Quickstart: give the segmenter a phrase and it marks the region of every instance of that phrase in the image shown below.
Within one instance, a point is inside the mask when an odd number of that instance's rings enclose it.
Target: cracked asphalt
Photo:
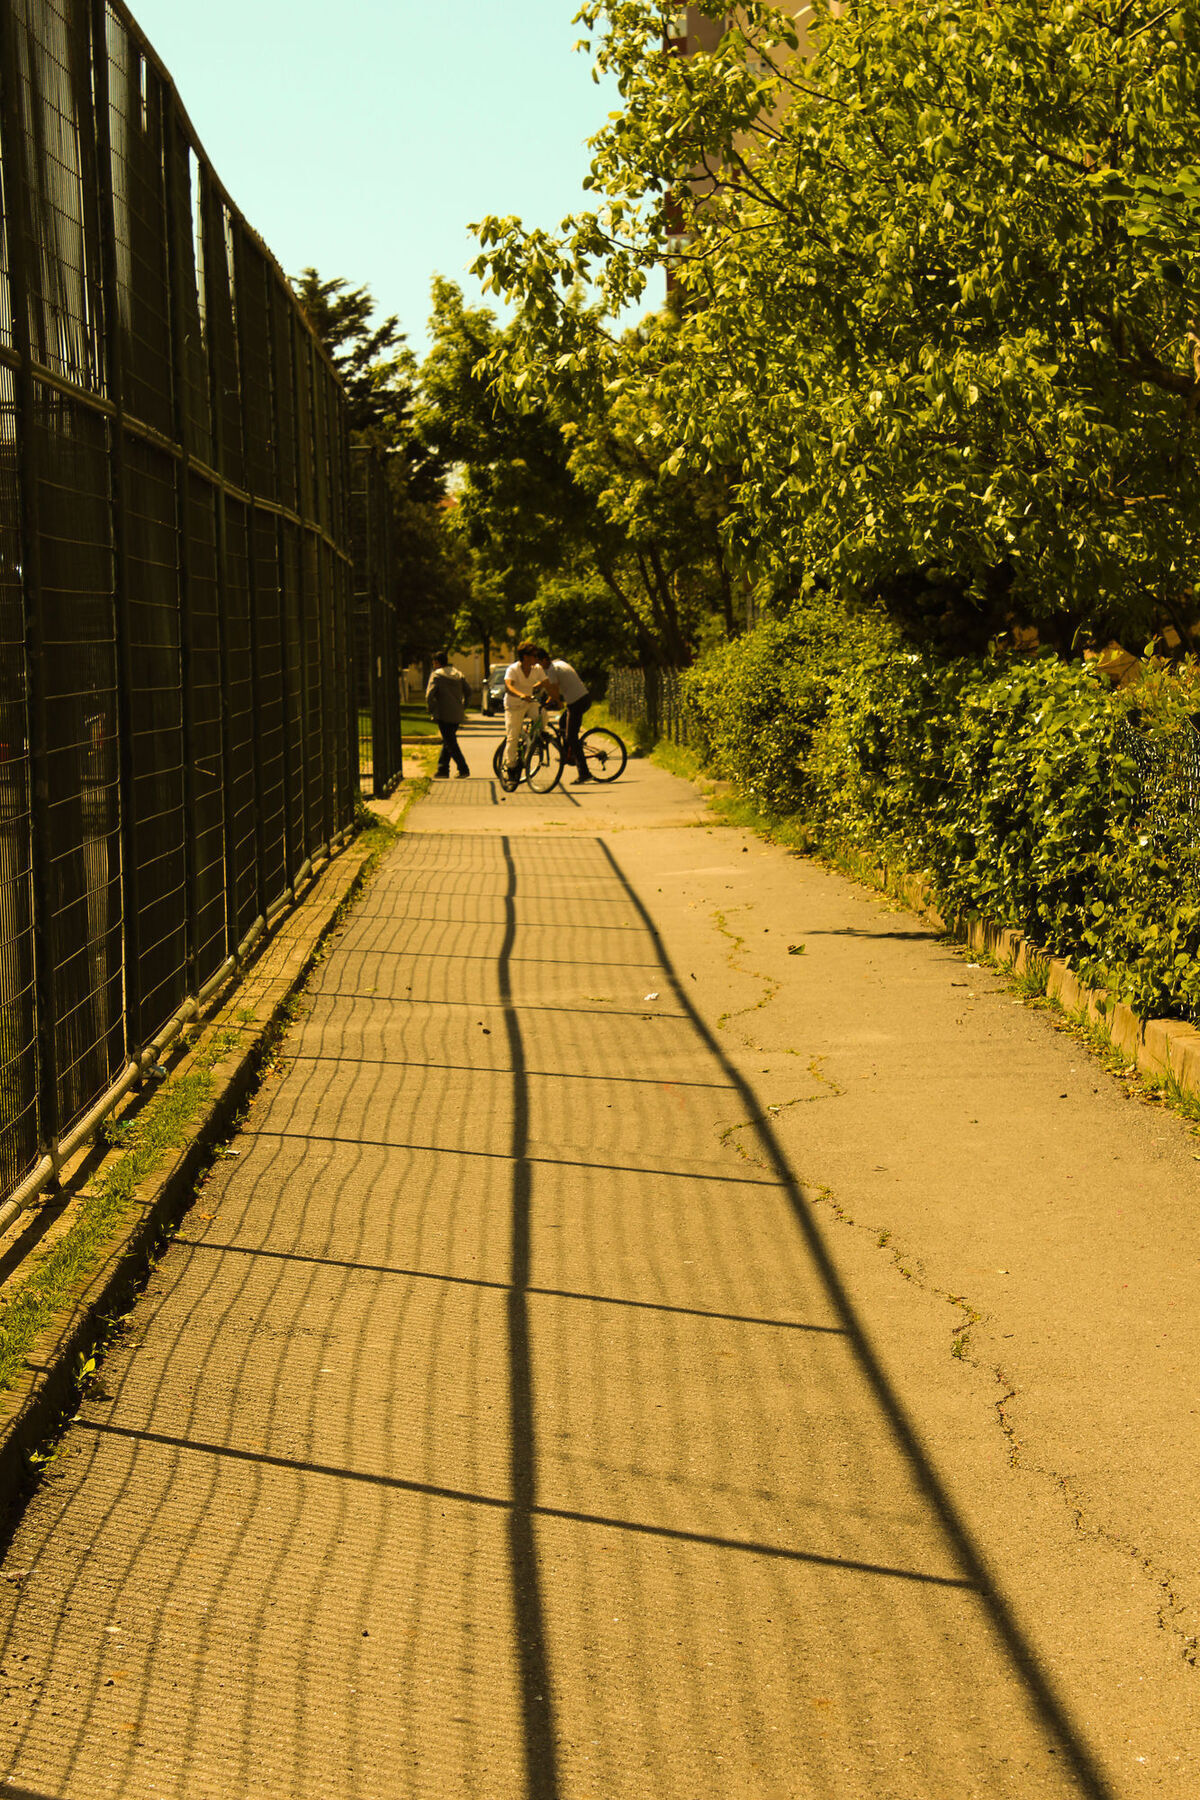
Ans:
[[[625,1799],[943,1800],[1197,1793],[1197,1231],[1200,1142],[1184,1122],[1127,1096],[1086,1049],[910,915],[824,868],[710,821],[693,787],[636,762],[616,786],[503,799],[485,778],[436,785],[314,974],[280,1060],[128,1321],[12,1537],[0,1574],[0,1796]],[[492,738],[474,731],[467,752],[486,769]]]

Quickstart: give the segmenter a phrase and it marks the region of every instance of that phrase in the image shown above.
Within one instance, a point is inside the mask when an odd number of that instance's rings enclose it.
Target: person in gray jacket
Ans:
[[[437,724],[443,742],[434,779],[448,779],[452,761],[460,778],[469,776],[469,768],[458,743],[458,729],[464,723],[469,690],[466,678],[450,664],[446,651],[437,651],[433,658],[434,667],[426,688],[426,702],[431,717]]]

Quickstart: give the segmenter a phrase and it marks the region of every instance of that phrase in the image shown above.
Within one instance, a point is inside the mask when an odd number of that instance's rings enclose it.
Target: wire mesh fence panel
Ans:
[[[336,667],[338,598],[334,577],[332,552],[324,540],[319,537],[316,541],[321,625],[320,658],[322,801],[322,840],[328,839],[339,828],[338,809],[338,757],[335,710],[337,702],[337,672]]]
[[[124,556],[128,588],[130,765],[129,834],[133,854],[127,887],[136,907],[136,1042],[148,1042],[186,997],[188,969],[187,924],[187,868],[181,620],[175,462],[169,455],[134,438],[127,438],[122,462],[126,488]]]
[[[307,852],[314,855],[324,841],[325,819],[324,796],[324,758],[322,690],[323,621],[320,600],[318,544],[312,535],[304,534],[301,549],[301,591],[303,598],[304,686],[301,719],[305,748],[305,795]]]
[[[322,570],[322,591],[329,596],[325,628],[323,699],[326,725],[325,738],[327,811],[326,816],[327,834],[332,835],[341,829],[344,821],[343,801],[346,789],[347,761],[342,737],[337,728],[337,720],[342,715],[343,697],[344,659],[349,653],[345,638],[341,568],[329,545],[322,540],[320,547]]]
[[[364,791],[374,795],[383,791],[382,786],[375,786],[373,694],[374,686],[372,667],[374,652],[374,608],[371,596],[366,594],[356,606],[354,614],[354,667],[357,722],[359,780]]]
[[[252,513],[253,559],[255,701],[254,722],[261,787],[257,804],[262,858],[263,899],[270,907],[288,887],[286,796],[283,623],[278,522],[274,515],[256,507]]]
[[[1158,841],[1183,848],[1188,860],[1200,846],[1200,734],[1191,723],[1184,721],[1168,732],[1150,736],[1125,725],[1119,730],[1118,747],[1133,761],[1137,777],[1137,802],[1142,817]]]
[[[689,721],[681,677],[676,669],[660,671],[660,728],[663,735],[676,745],[686,746],[689,741]]]
[[[256,495],[274,500],[277,492],[272,396],[272,355],[266,260],[243,228],[234,231],[236,314],[241,382],[245,485]]]
[[[249,524],[246,505],[227,496],[224,502],[223,656],[225,683],[227,777],[226,782],[227,817],[225,850],[232,919],[229,948],[234,951],[258,917],[257,800],[255,773],[255,724],[252,655]]]
[[[605,700],[614,718],[627,723],[644,725],[653,739],[665,738],[679,745],[687,745],[690,740],[690,723],[681,676],[679,670],[651,668],[616,669],[609,674]]]
[[[91,129],[92,69],[89,10],[71,0],[10,0],[15,13],[25,212],[29,240],[25,256],[29,344],[36,362],[88,393],[102,393],[104,385],[100,330],[97,191],[94,176],[94,135]]]
[[[281,599],[283,634],[283,685],[287,724],[284,747],[287,805],[288,878],[294,880],[308,853],[306,825],[306,751],[303,724],[305,696],[302,592],[300,582],[300,535],[298,527],[286,520],[281,527]]]
[[[295,433],[297,449],[297,510],[303,519],[315,519],[315,463],[313,446],[314,422],[312,387],[312,349],[306,333],[293,312],[291,324],[292,348],[292,373],[295,414]]]
[[[9,220],[8,213],[13,203],[13,177],[15,172],[10,158],[9,184],[0,213],[0,348],[12,354],[14,347],[13,294],[10,266]],[[15,449],[15,392],[10,398],[14,412],[12,427],[12,442]],[[16,23],[14,18],[12,25],[12,44],[15,53]],[[14,507],[19,507],[19,495],[14,495]],[[9,72],[15,79],[15,66]],[[6,53],[6,68],[9,60]]]
[[[400,709],[400,641],[397,614],[389,594],[377,601],[376,665],[379,682],[378,714],[380,721],[378,736],[390,787],[402,774],[402,725]]]
[[[173,304],[175,312],[173,340],[179,386],[183,444],[188,454],[209,465],[215,462],[208,364],[208,335],[204,243],[201,215],[201,168],[196,150],[174,107],[168,107],[168,194],[172,232]]]
[[[304,864],[352,820],[357,766],[345,395],[276,263],[236,209],[206,159],[167,74],[120,0],[10,0],[0,11],[0,914],[0,1196],[17,1187],[85,1114],[89,1130],[132,1060],[141,1063],[182,1005],[231,968],[230,956],[293,886]]]
[[[276,497],[281,506],[293,511],[298,507],[298,450],[293,331],[294,310],[289,293],[273,269],[269,276],[270,348],[272,383],[272,420],[275,437]]]
[[[40,1144],[33,946],[32,883],[32,835],[28,725],[28,689],[18,527],[19,503],[16,462],[16,421],[12,371],[0,367],[0,1192],[12,1188],[36,1162]]]
[[[194,927],[193,958],[199,985],[206,983],[220,967],[226,955],[226,904],[224,862],[224,768],[220,598],[218,581],[217,494],[207,479],[193,472],[187,477],[188,567],[187,633],[188,641],[188,671],[186,689],[192,794],[191,847]]]
[[[231,217],[209,171],[203,171],[201,208],[205,293],[210,365],[210,385],[217,466],[227,481],[244,489],[245,479],[240,372],[237,335],[233,230]]]
[[[644,672],[637,668],[614,669],[610,674],[606,692],[606,702],[612,715],[622,722],[635,723],[646,718],[646,682]]]
[[[341,728],[340,722],[354,714],[354,690],[352,664],[353,624],[353,585],[351,567],[331,550],[332,577],[336,608],[332,671],[335,688],[332,705],[333,734],[337,771],[337,800],[334,824],[335,833],[343,831],[354,821],[357,794],[356,736]]]
[[[161,79],[110,6],[106,11],[109,126],[117,314],[109,329],[115,331],[124,411],[169,438],[175,435],[167,214],[164,87]]]
[[[55,390],[36,383],[33,427],[46,721],[48,908],[45,952],[50,959],[59,1123],[63,1128],[89,1107],[115,1078],[124,1060],[116,671],[108,427],[105,419]]]
[[[328,451],[326,414],[328,394],[324,369],[310,358],[312,369],[312,430],[311,439],[313,478],[313,499],[312,516],[323,531],[329,531],[331,520],[330,495],[330,473]]]

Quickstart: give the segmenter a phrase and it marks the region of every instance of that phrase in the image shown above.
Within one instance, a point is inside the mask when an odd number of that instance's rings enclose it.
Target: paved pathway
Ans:
[[[284,1055],[160,1267],[17,1533],[3,1568],[0,1743],[11,1792],[74,1800],[267,1796],[505,1800],[925,1800],[1195,1792],[1179,1725],[1194,1679],[1144,1600],[1156,1576],[1107,1543],[1092,1556],[1050,1479],[1023,1467],[1012,1423],[997,1419],[994,1371],[962,1334],[973,1309],[946,1297],[966,1263],[998,1260],[959,1166],[963,1083],[1014,1056],[1027,1098],[1032,1058],[1055,1088],[1080,1056],[912,922],[834,877],[728,831],[705,830],[695,792],[643,763],[614,788],[503,800],[486,779],[437,786],[316,973]],[[896,1214],[948,1277],[851,1222],[848,1198],[878,1204],[887,1142]],[[1113,1667],[1158,1681],[1168,1719],[1147,1763],[1126,1735],[1138,1709]],[[942,1072],[931,1111],[956,1118],[945,1144],[906,1126],[906,1094]],[[1051,1328],[1032,1273],[1021,1342]],[[1045,1379],[1065,1418],[1077,1390]],[[945,1218],[928,1194],[946,1173]],[[1046,1095],[1028,1105],[1035,1140]]]

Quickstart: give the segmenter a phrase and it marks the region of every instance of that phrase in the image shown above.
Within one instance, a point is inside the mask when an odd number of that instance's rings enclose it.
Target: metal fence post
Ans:
[[[299,790],[298,794],[299,842],[289,873],[294,891],[297,874],[308,858],[307,745],[305,733],[306,651],[303,609],[304,567],[303,541],[304,527],[300,521],[303,502],[303,479],[300,461],[300,394],[297,361],[297,333],[294,319],[289,314],[286,326],[286,372],[291,392],[291,412],[296,435],[294,473],[297,523],[293,528],[293,574],[296,592],[294,613],[297,637],[296,648],[295,728],[299,750]]]
[[[184,850],[186,925],[187,991],[193,998],[200,992],[197,850],[199,839],[198,807],[194,765],[197,752],[193,663],[194,631],[190,577],[190,455],[188,443],[186,322],[182,305],[183,243],[190,240],[191,219],[179,193],[177,145],[179,130],[174,94],[169,89],[164,94],[163,140],[168,282],[172,360],[173,414],[177,444],[176,472],[176,538],[180,600],[180,670],[182,694],[183,783],[185,815]]]
[[[278,573],[279,609],[282,803],[283,811],[283,878],[285,891],[295,900],[294,872],[303,860],[303,854],[297,857],[293,843],[293,812],[292,769],[289,739],[290,724],[288,662],[288,607],[285,587],[287,567],[283,516],[278,511],[275,516],[276,565]],[[270,368],[270,428],[275,450],[275,499],[280,507],[284,506],[282,463],[282,415],[280,403],[276,315],[268,273],[268,286],[266,316],[268,335],[267,351]]]
[[[323,762],[323,797],[325,845],[328,854],[337,831],[337,760],[333,701],[336,690],[335,648],[337,639],[333,552],[326,541],[318,546],[320,623],[321,627],[321,695]],[[320,394],[319,409],[320,424],[316,436],[318,459],[318,494],[324,488],[324,532],[327,537],[333,506],[333,474],[328,453],[327,411],[328,395],[324,369],[313,352],[314,400]]]
[[[140,915],[134,805],[133,707],[134,673],[132,661],[129,580],[127,558],[125,444],[114,217],[108,59],[105,0],[91,0],[91,27],[94,176],[98,199],[101,286],[104,323],[101,340],[108,397],[115,410],[109,437],[110,494],[112,507],[114,612],[116,626],[118,751],[120,816],[123,971],[126,1055],[136,1059],[142,1047]]]
[[[249,618],[251,705],[256,728],[251,731],[252,759],[255,796],[255,869],[257,916],[265,921],[267,914],[266,845],[263,800],[265,791],[261,734],[256,725],[262,716],[261,699],[262,678],[257,596],[257,560],[256,509],[252,496],[247,511],[247,567]],[[234,312],[239,374],[239,409],[242,421],[243,443],[247,441],[246,419],[247,397],[245,376],[247,348],[246,309],[235,303]],[[235,232],[234,280],[240,283],[244,267],[242,226],[238,225]]]
[[[214,467],[220,478],[215,488],[217,620],[220,674],[224,869],[227,956],[235,956],[239,944],[234,789],[231,722],[232,708],[228,612],[228,537],[226,513],[224,412],[216,338],[220,313],[214,265],[219,234],[212,229],[213,198],[207,169],[202,173],[198,207],[204,250],[204,272],[208,326],[208,372]]]
[[[14,383],[16,406],[16,444],[27,674],[32,848],[32,927],[38,1073],[38,1115],[42,1146],[52,1154],[61,1131],[50,924],[52,883],[50,858],[48,738],[42,622],[36,400],[31,363],[28,246],[32,235],[25,140],[20,105],[20,72],[15,11],[11,5],[0,5],[0,122],[5,150],[4,187],[14,348],[20,361]]]

